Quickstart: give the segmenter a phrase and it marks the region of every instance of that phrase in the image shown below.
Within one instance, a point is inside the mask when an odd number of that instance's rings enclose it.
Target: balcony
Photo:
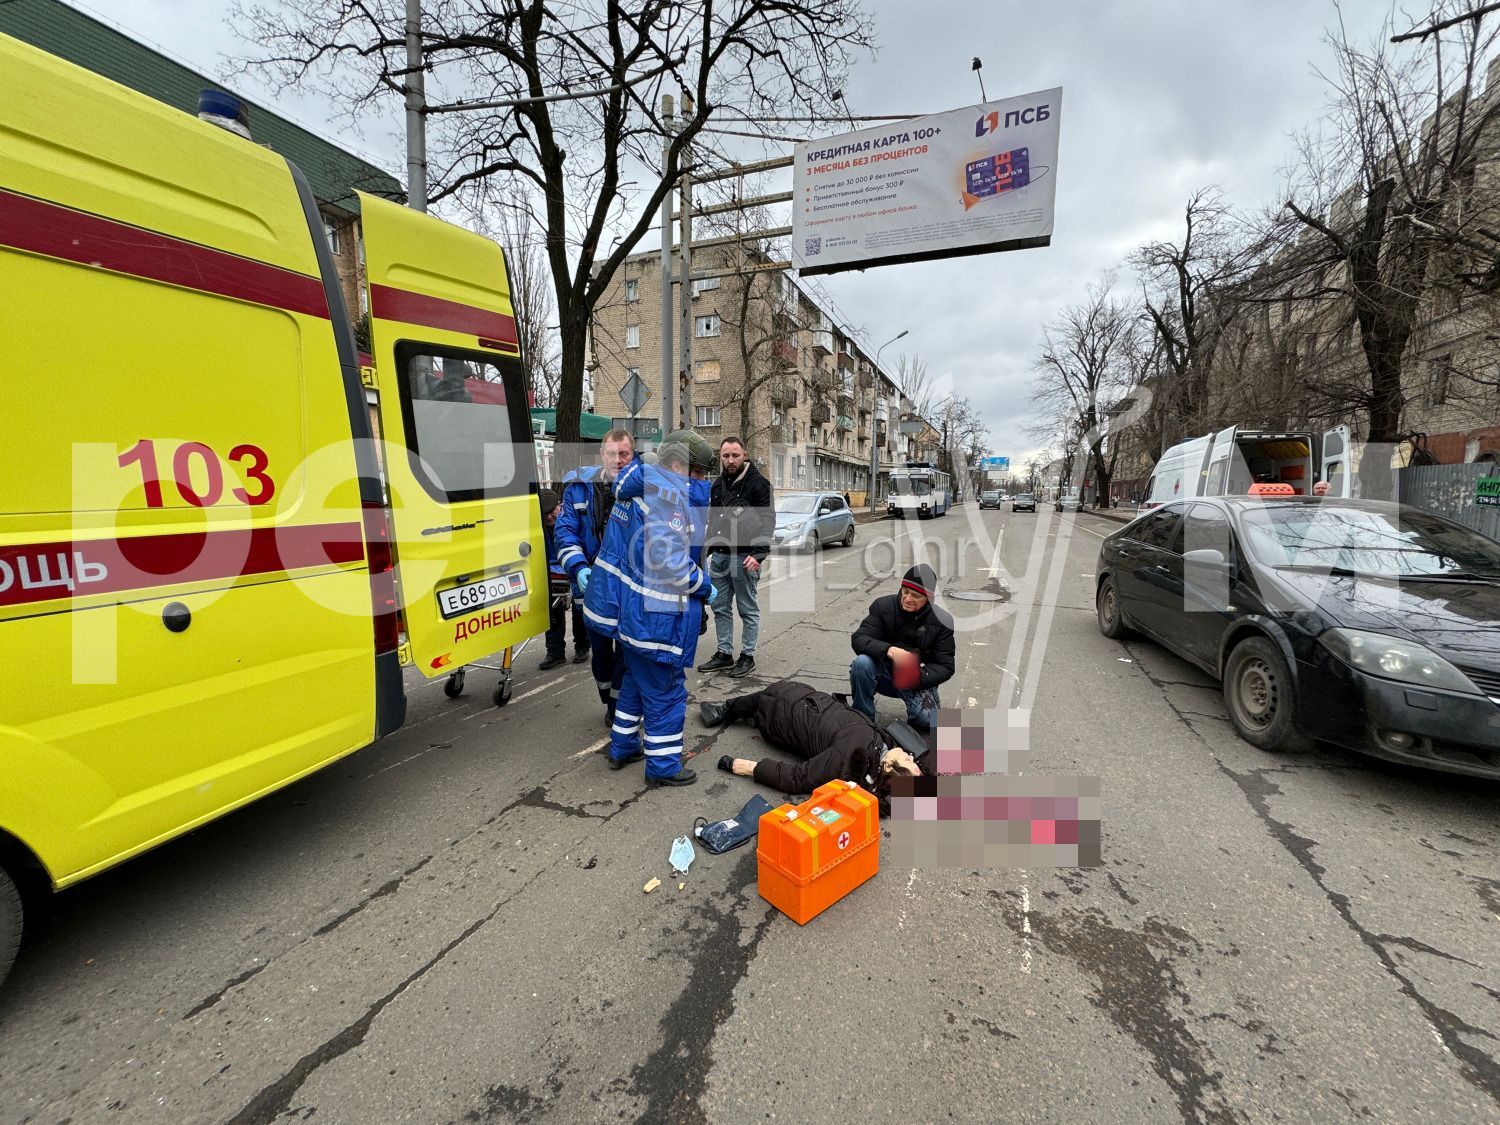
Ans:
[[[810,409],[810,416],[811,420],[814,425],[820,425],[828,422],[832,420],[833,415],[829,406],[823,403],[814,403]]]
[[[856,360],[853,354],[847,351],[840,351],[836,357],[836,365],[840,370],[853,371],[856,369]]]
[[[811,334],[811,345],[815,359],[819,360],[834,353],[833,340],[833,332],[829,329],[814,329]]]
[[[847,432],[854,430],[854,419],[848,415],[840,414],[837,419],[836,427],[838,431]]]
[[[772,344],[772,355],[774,359],[789,366],[796,367],[799,362],[799,349],[797,345],[787,340],[775,340]]]
[[[852,394],[846,391],[842,391],[838,397],[838,409],[841,414],[852,414],[854,409],[854,400]]]
[[[769,394],[770,400],[773,405],[785,408],[795,407],[798,402],[797,388],[788,380],[772,380],[769,386]]]

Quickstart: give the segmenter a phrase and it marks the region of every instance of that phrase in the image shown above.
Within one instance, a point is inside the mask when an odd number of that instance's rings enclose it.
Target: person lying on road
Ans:
[[[873,720],[835,697],[796,681],[782,680],[762,690],[720,702],[701,702],[700,715],[705,724],[713,728],[739,721],[752,720],[768,742],[799,757],[796,763],[767,758],[758,762],[726,755],[718,760],[719,768],[788,794],[808,793],[831,780],[847,780],[860,785],[879,797],[882,817],[889,814],[889,782],[892,775],[919,776],[922,771],[911,750],[925,751],[920,739],[910,728],[890,732],[877,727]]]

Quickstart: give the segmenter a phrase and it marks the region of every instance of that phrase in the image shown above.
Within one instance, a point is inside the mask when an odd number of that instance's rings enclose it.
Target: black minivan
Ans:
[[[1096,575],[1096,605],[1099,630],[1117,640],[1137,630],[1220,680],[1229,717],[1240,737],[1267,751],[1295,751],[1318,739],[1394,761],[1475,776],[1500,778],[1500,544],[1443,517],[1392,503],[1330,498],[1226,496],[1174,502],[1143,514],[1102,543]]]

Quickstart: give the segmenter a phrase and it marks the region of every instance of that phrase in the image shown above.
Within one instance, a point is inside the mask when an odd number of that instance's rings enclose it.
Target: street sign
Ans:
[[[628,414],[632,416],[638,415],[649,400],[651,393],[646,383],[637,374],[632,374],[621,387],[620,398]]]

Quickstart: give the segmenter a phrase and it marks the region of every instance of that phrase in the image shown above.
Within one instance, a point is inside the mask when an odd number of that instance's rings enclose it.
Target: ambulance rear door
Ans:
[[[1236,438],[1239,427],[1233,426],[1218,432],[1212,440],[1202,471],[1188,495],[1199,496],[1216,496],[1226,494],[1234,466],[1233,460],[1237,452]]]
[[[1350,429],[1346,426],[1339,426],[1322,434],[1320,453],[1320,470],[1318,479],[1329,483],[1328,496],[1347,498],[1352,496],[1352,474],[1349,456],[1350,442]]]
[[[411,659],[426,677],[436,677],[546,630],[549,592],[538,502],[528,398],[503,253],[492,240],[380,198],[361,194],[373,355],[402,610]]]

